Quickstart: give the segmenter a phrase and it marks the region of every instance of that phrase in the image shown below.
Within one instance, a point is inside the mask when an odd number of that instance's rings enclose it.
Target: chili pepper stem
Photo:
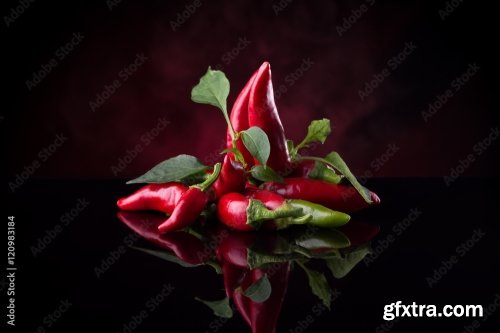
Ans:
[[[329,164],[325,159],[313,156],[299,156],[298,160],[310,160],[326,164],[333,168],[333,165]],[[332,172],[332,173],[327,176],[325,180],[331,183],[338,184],[342,180],[342,176],[339,175]]]
[[[257,230],[264,221],[290,217],[300,217],[302,214],[302,208],[295,208],[290,205],[286,203],[274,210],[269,210],[260,200],[251,199],[247,208],[247,224],[254,226]]]
[[[214,165],[214,166],[212,174],[203,182],[199,184],[192,186],[198,188],[202,191],[206,191],[217,179],[219,176],[221,169],[221,163],[218,163]]]

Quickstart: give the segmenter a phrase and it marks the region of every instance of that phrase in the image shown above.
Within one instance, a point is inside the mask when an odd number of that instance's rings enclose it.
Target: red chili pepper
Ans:
[[[157,228],[161,233],[165,233],[177,230],[180,230],[193,224],[205,207],[208,202],[208,198],[207,194],[197,187],[191,187],[181,197],[170,217]]]
[[[248,109],[249,98],[251,89],[257,73],[257,70],[249,80],[238,96],[233,106],[230,116],[230,121],[236,133],[245,130],[249,128]],[[238,139],[236,143],[236,147],[242,154],[245,161],[249,167],[253,166],[253,157],[244,145],[241,139]],[[227,148],[233,148],[232,138],[229,129],[227,130],[226,145]]]
[[[122,198],[117,201],[117,205],[120,209],[133,211],[140,210],[151,210],[163,212],[168,214],[172,213],[183,193],[187,191],[187,187],[180,183],[167,183],[163,184],[151,184],[144,186],[129,196]]]
[[[278,197],[282,204],[277,207],[277,197],[275,193],[267,192],[259,195],[259,200],[252,198],[255,194],[245,196],[239,193],[229,193],[221,197],[217,206],[217,211],[219,219],[228,226],[235,229],[244,231],[257,230],[263,222],[288,217],[300,217],[303,210],[294,208],[287,204],[283,198]],[[269,222],[266,227],[275,228],[279,228],[276,224]],[[275,208],[268,209],[266,205]]]
[[[204,191],[208,189],[219,176],[221,168],[221,164],[217,163],[212,174],[200,185],[192,186],[185,192],[182,195],[174,209],[171,216],[163,223],[158,227],[159,233],[164,233],[182,229],[194,223],[205,207],[209,199],[209,195]]]
[[[301,199],[317,203],[332,209],[348,213],[358,211],[370,206],[361,196],[353,186],[328,183],[323,181],[304,178],[286,178],[283,183],[277,182],[268,182],[263,184],[263,188],[274,192],[286,198],[293,199]],[[373,192],[369,192],[374,205],[380,203],[380,198]]]
[[[230,192],[240,192],[244,190],[246,181],[246,176],[245,171],[242,165],[238,162],[234,160],[234,155],[231,153],[229,153],[225,156],[222,167],[221,172],[218,178],[214,183],[212,187],[214,192],[215,199],[219,198],[223,195]]]
[[[327,228],[341,226],[349,221],[350,216],[344,213],[331,210],[323,206],[302,200],[286,200],[281,196],[270,191],[262,190],[251,191],[245,196],[239,193],[230,193],[225,195],[220,199],[217,207],[217,211],[220,221],[230,227],[238,230],[247,231],[258,229],[262,226],[269,229],[283,229],[295,224],[309,224]]]
[[[272,84],[270,64],[268,62],[264,62],[259,69],[254,80],[250,93],[248,112],[248,123],[249,127],[258,126],[267,134],[270,142],[271,153],[267,163],[268,167],[269,166],[277,172],[286,172],[290,170],[290,160],[284,130],[275,104],[273,88]],[[258,164],[256,160],[254,164]]]

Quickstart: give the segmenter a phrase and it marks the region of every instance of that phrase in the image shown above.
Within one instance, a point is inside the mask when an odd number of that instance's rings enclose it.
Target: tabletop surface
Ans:
[[[330,311],[320,307],[321,301],[311,291],[306,273],[297,265],[292,265],[276,332],[495,332],[500,326],[500,300],[500,274],[498,242],[499,228],[498,189],[499,179],[471,178],[457,180],[447,185],[442,178],[370,179],[367,186],[379,194],[382,204],[355,215],[352,220],[381,228],[370,243],[372,253],[363,258],[346,276],[336,279],[322,260],[310,260],[309,267],[324,275],[333,294]],[[195,299],[215,300],[225,297],[223,277],[208,265],[185,267],[139,251],[137,247],[159,250],[157,246],[139,237],[117,218],[116,199],[129,193],[135,188],[121,182],[105,180],[34,180],[8,196],[7,214],[16,216],[16,296],[18,330],[24,332],[65,332],[86,331],[109,332],[251,332],[237,310],[231,319],[217,318],[208,307]],[[384,306],[397,301],[407,304],[481,304],[487,309],[485,316],[474,323],[475,318],[402,318],[391,321],[383,320]],[[5,278],[1,288],[6,289]]]

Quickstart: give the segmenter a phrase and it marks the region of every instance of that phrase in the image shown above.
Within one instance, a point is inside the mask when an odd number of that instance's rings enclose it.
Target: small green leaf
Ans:
[[[214,313],[216,316],[224,318],[231,318],[233,315],[233,311],[229,303],[229,299],[227,297],[221,300],[212,301],[208,301],[200,299],[201,298],[196,297],[195,299],[209,307]]]
[[[259,303],[265,302],[271,295],[272,289],[270,282],[266,274],[261,277],[261,278],[256,281],[244,291],[243,290],[243,295],[249,298],[253,301]]]
[[[328,309],[330,309],[331,301],[331,289],[329,286],[325,276],[321,273],[311,269],[307,268],[304,264],[299,261],[297,261],[298,264],[307,274],[310,287],[314,295],[318,297]]]
[[[283,182],[283,178],[272,169],[269,167],[261,165],[257,165],[253,167],[252,166],[251,172],[252,176],[256,179],[263,182],[272,181]]]
[[[208,104],[217,107],[227,114],[227,99],[230,89],[230,85],[228,80],[223,72],[217,70],[213,70],[209,67],[205,75],[200,80],[198,84],[191,90],[191,100],[197,103]]]
[[[296,153],[297,153],[295,149],[294,142],[292,140],[288,139],[286,141],[288,151],[292,159],[292,160],[296,157]]]
[[[367,190],[367,189],[362,186],[351,172],[346,164],[337,152],[332,152],[326,156],[325,159],[327,161],[337,170],[345,176],[352,185],[360,194],[367,203],[373,203]]]
[[[178,156],[171,158],[160,163],[155,166],[150,170],[138,178],[128,181],[127,184],[140,183],[165,183],[175,181],[179,181],[202,173],[208,169],[208,167],[202,164],[196,157],[188,155],[178,155]]]
[[[310,143],[315,142],[320,142],[323,144],[328,136],[330,135],[331,131],[330,120],[325,118],[324,119],[312,121],[308,127],[308,132],[306,136],[299,145],[295,149],[295,153],[302,148],[307,147]]]
[[[196,265],[194,265],[187,263],[176,256],[168,252],[164,251],[151,250],[149,249],[138,247],[130,247],[132,248],[157,257],[170,262],[175,263],[183,267],[196,267]]]
[[[270,143],[267,135],[261,128],[254,126],[244,131],[240,132],[241,137],[246,148],[251,153],[253,157],[257,159],[262,165],[266,165],[268,159],[270,155]]]

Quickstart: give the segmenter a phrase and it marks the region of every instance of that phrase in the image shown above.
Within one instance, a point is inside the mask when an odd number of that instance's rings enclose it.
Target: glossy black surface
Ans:
[[[47,181],[30,181],[13,194],[6,196],[6,214],[16,216],[17,236],[17,319],[19,332],[36,332],[41,325],[49,332],[99,331],[104,332],[248,332],[248,328],[237,312],[231,320],[216,319],[210,310],[193,298],[220,299],[225,295],[222,278],[209,266],[185,268],[129,248],[130,242],[135,246],[152,246],[137,236],[117,219],[116,199],[130,192],[133,188],[120,182],[100,181]],[[487,306],[500,294],[499,237],[498,179],[460,179],[447,187],[441,178],[429,179],[373,179],[367,185],[381,196],[383,204],[358,214],[356,219],[382,228],[371,244],[378,257],[364,260],[342,279],[334,279],[324,265],[312,263],[311,267],[324,272],[331,286],[340,295],[332,303],[331,311],[317,312],[319,300],[311,293],[305,273],[296,267],[290,274],[288,289],[276,332],[461,332],[474,322],[474,318],[408,318],[387,322],[382,319],[384,305],[400,300],[407,305],[414,301],[420,304],[480,304]],[[473,332],[497,332],[500,327],[500,308],[485,320],[479,319],[481,326]],[[146,302],[169,284],[175,289],[152,312]],[[428,280],[453,254],[459,258],[431,288]],[[66,298],[72,306],[54,323],[48,317]],[[73,219],[61,217],[77,206],[79,198],[90,203]],[[96,271],[113,252],[117,260],[97,278]],[[147,314],[133,330],[124,330],[124,325],[129,324],[143,309]],[[33,248],[45,236],[49,241],[45,248],[34,256]],[[412,210],[420,212],[413,222],[404,221]],[[476,242],[470,241],[475,233],[485,234]]]

